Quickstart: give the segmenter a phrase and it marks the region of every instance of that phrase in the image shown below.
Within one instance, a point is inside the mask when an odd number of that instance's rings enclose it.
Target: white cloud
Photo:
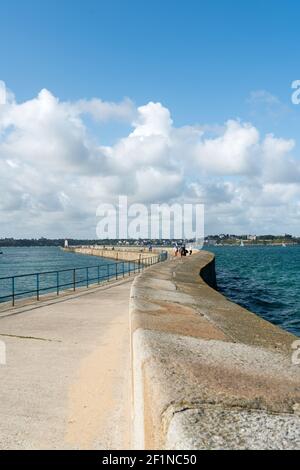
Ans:
[[[134,104],[130,99],[126,98],[120,103],[109,102],[105,102],[100,99],[94,98],[90,100],[79,100],[79,101],[69,105],[70,109],[73,110],[74,114],[88,114],[93,117],[97,121],[102,122],[110,120],[118,120],[123,121],[130,122],[134,119],[135,115],[135,108]]]
[[[9,103],[14,101],[14,96],[12,92],[7,88],[5,82],[1,80],[0,81],[0,105],[5,105]]]
[[[295,141],[291,139],[288,140],[280,138],[276,138],[271,134],[267,134],[262,144],[262,152],[264,160],[264,164],[262,170],[263,176],[266,182],[283,183],[300,183],[300,168],[299,161],[295,159],[291,156],[291,152],[295,147]]]
[[[0,82],[0,211],[3,235],[26,236],[42,235],[49,236],[95,236],[96,221],[95,216],[97,205],[105,201],[112,201],[120,194],[128,194],[130,201],[151,203],[173,201],[205,202],[206,208],[207,231],[290,231],[299,232],[296,221],[300,211],[299,200],[300,164],[295,155],[297,151],[296,142],[271,135],[262,136],[253,124],[231,119],[222,126],[190,125],[179,128],[174,126],[169,110],[159,103],[152,102],[136,108],[128,98],[118,103],[105,102],[97,98],[72,102],[62,102],[47,90],[42,90],[37,97],[19,104],[3,82]],[[124,121],[130,123],[132,128],[127,137],[120,138],[110,146],[103,146],[94,128],[88,128],[85,119],[88,114],[95,122]]]
[[[208,173],[226,175],[235,175],[252,173],[255,171],[257,147],[259,142],[259,134],[256,128],[250,124],[237,121],[229,120],[226,124],[222,135],[214,138],[204,138],[195,148],[195,154],[196,160],[200,168],[206,170]]]
[[[133,132],[129,135],[133,137],[138,136],[142,138],[152,136],[158,136],[165,137],[169,142],[169,138],[172,127],[173,122],[171,118],[169,110],[158,103],[149,102],[147,105],[139,107],[136,121],[133,124],[135,128]]]

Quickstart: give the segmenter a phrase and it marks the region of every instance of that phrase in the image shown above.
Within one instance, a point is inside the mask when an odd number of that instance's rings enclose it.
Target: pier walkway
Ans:
[[[6,365],[0,365],[0,379],[1,383],[0,400],[0,449],[125,449],[130,447],[130,347],[128,305],[133,277],[52,300],[47,300],[17,308],[0,315],[0,341],[4,341],[6,346]]]

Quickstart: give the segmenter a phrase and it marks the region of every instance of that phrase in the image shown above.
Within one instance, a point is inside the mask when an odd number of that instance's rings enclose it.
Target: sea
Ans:
[[[66,252],[58,247],[0,247],[1,254],[0,257],[0,302],[8,302],[12,301],[12,281],[11,276],[17,276],[14,280],[14,288],[16,301],[27,296],[36,296],[37,282],[37,278],[36,273],[40,273],[38,280],[40,293],[45,294],[57,291],[57,284],[59,284],[59,290],[72,289],[74,280],[74,268],[76,268],[76,287],[81,287],[87,285],[87,276],[89,279],[89,284],[94,284],[98,282],[98,278],[103,281],[116,276],[116,261],[99,257],[78,254],[71,252]],[[128,263],[119,263],[117,267],[118,276],[128,271],[129,267]],[[134,269],[131,263],[130,270]],[[58,275],[56,271],[60,271]]]
[[[216,257],[216,270],[218,289],[228,298],[255,313],[274,324],[300,337],[300,246],[294,246],[225,246],[209,247],[205,249],[214,253]]]
[[[221,246],[205,248],[216,255],[216,271],[218,288],[226,297],[257,314],[263,318],[300,337],[300,246]],[[66,252],[57,247],[4,247],[0,249],[3,253],[0,257],[0,278],[12,276],[61,270],[71,270],[60,274],[59,280],[60,284],[72,285],[74,268],[83,268],[76,272],[76,286],[84,286],[86,281],[86,267],[89,267],[89,277],[96,282],[97,276],[97,266],[100,265],[100,277],[104,279],[115,275],[115,265],[113,260]],[[15,283],[15,291],[20,293],[34,290],[36,286],[36,276],[31,276],[24,278],[16,278]],[[39,281],[42,292],[55,291],[57,279],[56,273],[41,275]],[[0,280],[0,302],[11,300],[3,296],[11,294],[11,280]],[[34,291],[20,296],[35,295]],[[129,269],[125,262],[125,271]],[[124,267],[119,266],[119,271]]]

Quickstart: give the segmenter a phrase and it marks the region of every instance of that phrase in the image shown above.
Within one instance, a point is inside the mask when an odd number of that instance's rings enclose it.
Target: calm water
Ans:
[[[300,336],[300,246],[294,247],[215,247],[208,249],[216,254],[216,263],[217,279],[219,290],[232,300],[260,315],[264,318],[299,336]],[[0,257],[0,277],[37,272],[49,271],[90,266],[101,264],[100,276],[106,277],[109,272],[110,277],[115,274],[113,261],[79,254],[65,252],[55,247],[9,248],[0,248],[4,252]],[[16,279],[16,292],[35,289],[36,284],[36,277]],[[40,283],[41,288],[53,286],[52,291],[56,283],[56,275],[41,276]],[[11,294],[11,282],[0,281],[0,296]],[[86,270],[78,271],[76,279],[78,285],[85,285]],[[60,274],[60,284],[72,282],[72,272]],[[88,277],[97,277],[97,269],[90,268]],[[129,269],[126,262],[125,270]]]
[[[258,314],[267,320],[295,334],[300,337],[300,246],[286,247],[270,247],[215,247],[208,249],[216,254],[216,267],[218,287],[222,293],[235,302]]]
[[[0,249],[3,253],[0,257],[0,278],[10,276],[40,272],[70,269],[89,266],[89,278],[97,279],[98,273],[97,265],[102,265],[100,271],[100,277],[106,279],[115,275],[115,265],[113,260],[67,252],[62,251],[59,247],[44,247],[16,248],[4,247]],[[18,293],[30,291],[36,288],[36,276],[15,279],[15,291]],[[45,289],[44,293],[55,290],[57,282],[57,276],[54,272],[53,274],[41,275],[39,280],[41,289]],[[0,297],[10,295],[12,286],[11,280],[0,280]],[[59,285],[72,283],[73,279],[73,271],[59,274]],[[76,272],[76,285],[81,286],[86,284],[86,270],[83,269]],[[123,267],[121,263],[118,267],[118,272],[121,273]],[[9,298],[1,298],[0,302],[10,300]],[[128,270],[128,264],[124,263],[125,272]]]

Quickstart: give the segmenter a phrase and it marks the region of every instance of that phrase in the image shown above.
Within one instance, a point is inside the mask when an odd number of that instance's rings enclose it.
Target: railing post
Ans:
[[[163,254],[147,257],[141,257],[131,260],[125,260],[117,262],[94,266],[90,266],[79,268],[71,268],[66,270],[43,272],[28,274],[32,277],[36,279],[36,290],[33,285],[31,292],[16,292],[16,278],[19,276],[10,276],[5,279],[11,280],[11,295],[6,297],[11,298],[12,306],[15,306],[17,296],[30,293],[36,293],[36,298],[39,302],[41,293],[43,290],[47,290],[47,287],[41,286],[41,275],[56,275],[56,285],[55,287],[55,281],[51,287],[51,292],[55,291],[58,297],[60,293],[60,287],[65,288],[63,287],[70,286],[66,289],[72,289],[76,292],[76,286],[78,282],[82,285],[86,281],[86,287],[90,287],[89,270],[92,267],[93,269],[97,268],[97,277],[92,277],[90,282],[97,281],[99,285],[101,280],[105,280],[104,270],[105,272],[105,265],[107,269],[107,281],[114,279],[125,278],[125,275],[131,276],[132,271],[134,274],[142,272],[148,267],[165,260],[168,259],[167,253],[161,253]],[[72,278],[69,283],[60,285],[60,272],[72,272]],[[78,280],[76,269],[86,270],[86,280],[82,279],[80,275]],[[110,272],[110,265],[115,264],[115,272]],[[101,267],[103,270],[103,274],[101,274]],[[127,266],[127,272],[125,266],[125,262]],[[47,276],[45,280],[47,286]],[[118,267],[120,264],[120,270]]]
[[[59,294],[59,271],[56,272],[57,287],[57,297]]]
[[[39,300],[39,274],[38,272],[36,276],[37,286],[37,300]]]
[[[12,306],[16,305],[15,304],[15,279],[16,278],[12,277]]]

